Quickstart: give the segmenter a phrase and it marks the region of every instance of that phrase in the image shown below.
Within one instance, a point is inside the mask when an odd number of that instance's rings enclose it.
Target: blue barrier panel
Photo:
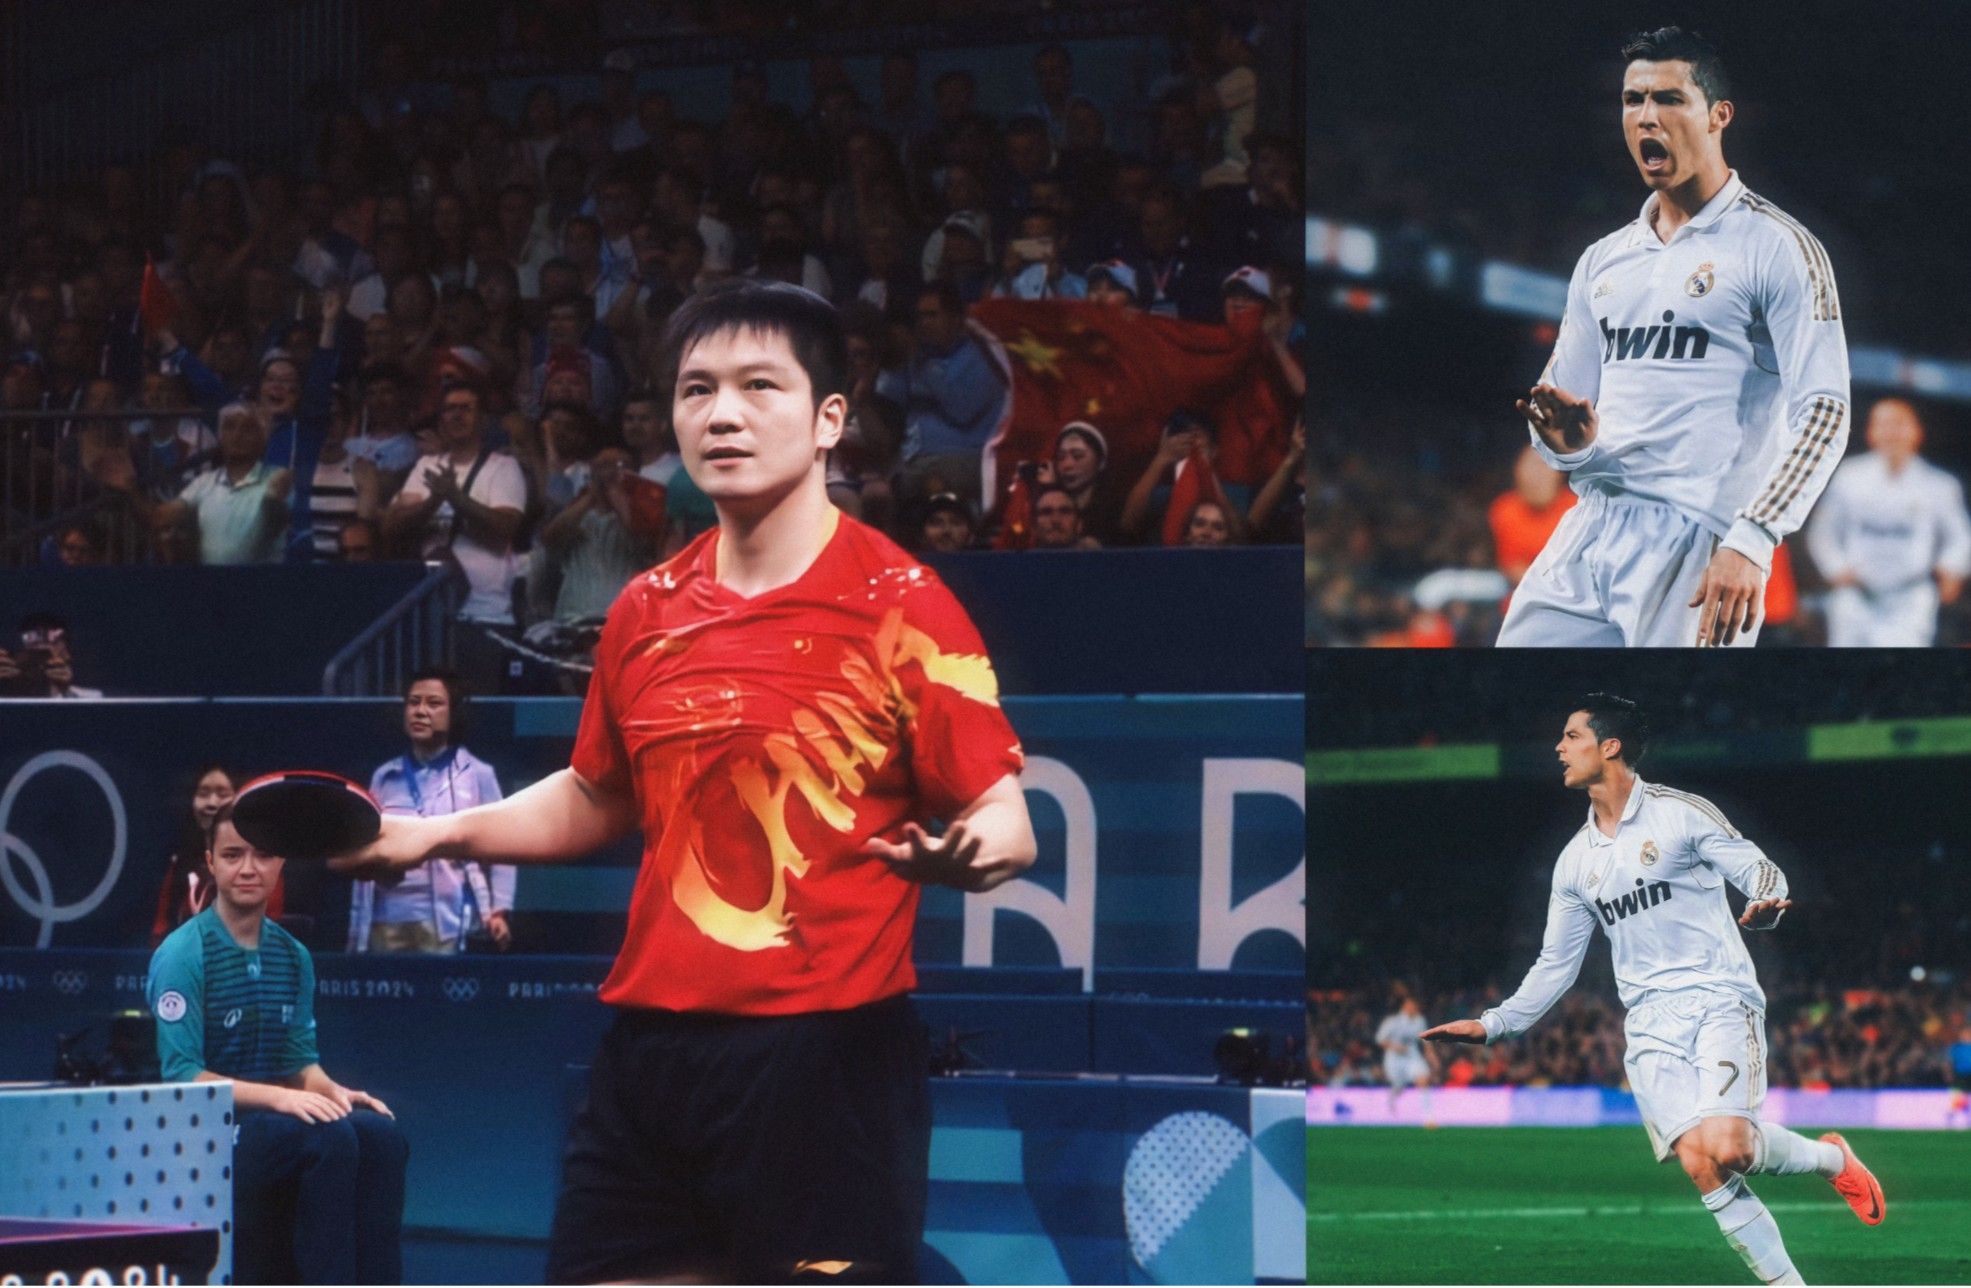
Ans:
[[[982,897],[940,888],[925,891],[916,950],[924,963],[1071,968],[1086,978],[1096,970],[1170,970],[1179,989],[1197,969],[1301,973],[1304,968],[1302,701],[1297,697],[1158,698],[1007,699],[1007,713],[1030,753],[1025,782],[1040,844],[1040,860],[1027,876]],[[249,772],[308,765],[368,781],[375,765],[402,752],[396,705],[385,700],[0,703],[0,840],[10,857],[0,865],[0,944],[76,947],[145,944],[191,770],[205,759],[222,758]],[[520,874],[518,922],[544,950],[612,953],[619,938],[638,849],[626,843],[578,865],[527,868]],[[497,769],[509,793],[565,765],[579,711],[574,699],[521,699],[477,703],[469,746]],[[339,884],[305,889],[318,870],[289,865],[294,910],[316,897],[321,921],[311,945],[340,948],[348,898]]]
[[[937,556],[928,560],[968,610],[983,636],[1005,692],[1022,694],[1299,693],[1305,685],[1300,649],[1304,562],[1299,546],[1275,546],[1223,550],[1149,549],[1073,552],[1032,552],[1023,556],[983,553]]]
[[[1303,685],[1298,651],[1302,558],[1296,546],[1212,550],[1160,549],[939,556],[930,561],[973,616],[1008,694],[1299,693]],[[69,619],[80,659],[79,682],[115,696],[312,695],[320,692],[322,670],[333,654],[412,588],[423,574],[422,564],[0,570],[0,633],[29,611],[54,610]]]
[[[320,693],[323,669],[336,652],[413,588],[425,575],[421,563],[353,566],[123,567],[0,570],[0,647],[12,648],[12,633],[20,616],[32,611],[54,611],[68,620],[77,657],[77,682],[115,696],[304,695]]]
[[[935,1081],[931,1246],[961,1281],[1024,1280],[1221,1282],[1252,1277],[1257,1215],[1298,1189],[1302,1097],[1288,1091],[1289,1110],[1248,1117],[1253,1092],[1210,1085],[1094,1078],[1019,1080],[965,1078]],[[590,958],[381,957],[323,954],[317,957],[319,1043],[325,1068],[344,1083],[373,1091],[393,1105],[412,1144],[407,1224],[424,1229],[543,1240],[547,1234],[566,1123],[581,1086],[568,1067],[591,1057],[609,1018],[594,993],[608,963]],[[141,952],[0,949],[0,1081],[48,1076],[58,1035],[120,1008],[142,1006],[147,955]],[[1037,1052],[1030,1068],[1085,1069],[1091,1011],[1106,1003],[1077,993],[1018,997],[996,992],[991,972],[943,972],[942,982],[981,991],[920,996],[919,1010],[933,1027],[998,1028]],[[1176,1048],[1187,1030],[1206,1031],[1183,1016],[1184,1003],[1139,1003],[1139,1050],[1157,1055],[1146,1071],[1193,1065],[1196,1053]],[[1258,1011],[1224,1001],[1191,1004],[1218,1020],[1249,1022]],[[1293,1218],[1289,1238],[1270,1255],[1290,1253],[1301,1231]],[[1124,1200],[1133,1159],[1136,1200]],[[1159,1050],[1149,1024],[1163,1025],[1166,1039]]]

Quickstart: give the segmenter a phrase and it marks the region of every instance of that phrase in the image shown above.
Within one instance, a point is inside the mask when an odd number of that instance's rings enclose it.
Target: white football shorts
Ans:
[[[1939,593],[1935,582],[1926,577],[1896,588],[1873,594],[1855,586],[1830,590],[1825,602],[1830,647],[1929,647],[1935,643],[1938,621]]]
[[[1389,1086],[1408,1086],[1426,1084],[1430,1073],[1428,1062],[1420,1056],[1385,1054],[1384,1069]]]
[[[1762,1014],[1732,994],[1703,990],[1684,990],[1649,999],[1628,1012],[1625,1024],[1627,1047],[1624,1061],[1630,1086],[1659,1164],[1671,1157],[1676,1140],[1705,1117],[1731,1116],[1757,1120],[1766,1092],[1766,1040]]]
[[[1703,609],[1688,607],[1720,542],[1716,535],[1675,508],[1660,502],[1590,489],[1563,518],[1514,591],[1497,640],[1498,647],[1695,647]],[[1763,622],[1763,603],[1751,631],[1738,634],[1731,647],[1752,647]]]

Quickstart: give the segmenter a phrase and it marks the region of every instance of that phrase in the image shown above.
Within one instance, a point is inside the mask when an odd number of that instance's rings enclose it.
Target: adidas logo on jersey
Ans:
[[[1633,914],[1646,910],[1672,898],[1672,888],[1668,882],[1660,881],[1646,884],[1642,878],[1637,878],[1635,883],[1638,888],[1613,900],[1594,899],[1595,907],[1607,926],[1612,927],[1619,921]]]
[[[1665,310],[1660,325],[1612,328],[1606,318],[1599,320],[1604,343],[1603,362],[1637,359],[1668,360],[1702,360],[1707,353],[1710,337],[1709,332],[1701,326],[1674,326],[1674,312]]]

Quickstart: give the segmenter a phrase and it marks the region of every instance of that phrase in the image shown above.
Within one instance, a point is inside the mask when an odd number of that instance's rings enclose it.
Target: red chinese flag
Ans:
[[[153,259],[147,254],[140,287],[139,316],[146,331],[153,333],[170,328],[177,314],[177,302],[157,271]]]
[[[1162,543],[1167,546],[1183,545],[1191,512],[1198,504],[1207,500],[1225,504],[1222,491],[1202,447],[1195,447],[1177,469],[1162,523]]]
[[[1024,477],[1015,473],[1013,482],[1007,490],[1006,502],[1002,512],[1000,526],[993,539],[993,548],[1000,550],[1024,550],[1031,546],[1031,494]]]
[[[1286,453],[1293,403],[1256,319],[1239,330],[1073,301],[989,299],[970,308],[975,334],[986,344],[1012,388],[1007,411],[988,450],[988,481],[1009,476],[1017,461],[1051,458],[1056,433],[1070,420],[1087,420],[1102,430],[1110,447],[1109,474],[1127,486],[1155,453],[1165,418],[1182,408],[1208,417],[1218,429],[1218,475],[1242,486],[1262,484]]]
[[[625,471],[623,477],[629,504],[631,530],[634,535],[659,540],[663,538],[668,528],[667,491],[664,485],[630,471]]]

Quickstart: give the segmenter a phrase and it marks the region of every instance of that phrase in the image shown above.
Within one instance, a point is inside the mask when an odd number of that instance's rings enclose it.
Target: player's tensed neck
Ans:
[[[1733,173],[1720,156],[1715,159],[1715,166],[1708,164],[1686,182],[1658,191],[1651,223],[1660,240],[1666,242],[1681,228],[1690,222],[1729,183]]]
[[[769,508],[755,513],[720,505],[714,571],[720,586],[747,599],[799,581],[819,557],[837,530],[840,514],[821,487],[803,485]]]
[[[1604,760],[1600,778],[1588,785],[1587,789],[1597,828],[1612,836],[1622,817],[1633,790],[1637,775],[1620,761]]]

